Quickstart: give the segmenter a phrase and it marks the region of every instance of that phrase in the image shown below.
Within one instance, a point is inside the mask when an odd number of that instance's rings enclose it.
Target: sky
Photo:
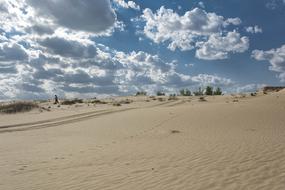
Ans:
[[[204,1],[194,0],[82,0],[0,0],[0,100],[25,99],[44,99],[51,98],[56,94],[61,98],[89,98],[94,97],[132,95],[139,91],[145,91],[149,94],[155,94],[158,90],[167,93],[177,93],[180,89],[187,88],[194,91],[201,87],[209,85],[222,88],[225,93],[236,93],[253,91],[267,85],[285,85],[285,0],[210,0]]]

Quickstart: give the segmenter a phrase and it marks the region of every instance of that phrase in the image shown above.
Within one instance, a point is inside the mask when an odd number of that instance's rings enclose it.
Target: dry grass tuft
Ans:
[[[180,133],[182,132],[178,130],[171,130],[172,135],[173,134]]]
[[[204,98],[206,97],[201,96],[200,98],[199,96],[199,101],[201,102],[208,101]]]
[[[39,107],[36,103],[28,102],[14,102],[16,103],[12,103],[5,105],[1,105],[0,108],[0,113],[12,114],[14,113],[27,112]]]
[[[73,100],[65,100],[60,104],[65,105],[71,105],[79,103],[83,103],[83,100],[81,99],[75,99]]]

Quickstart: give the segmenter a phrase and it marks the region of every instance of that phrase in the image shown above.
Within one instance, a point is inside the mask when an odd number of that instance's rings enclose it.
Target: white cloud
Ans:
[[[250,92],[254,92],[264,87],[265,86],[267,85],[265,84],[247,84],[245,85],[240,85],[236,87],[236,91],[237,93]]]
[[[285,0],[267,0],[267,3],[265,4],[266,8],[273,10],[280,8],[280,7],[285,5]]]
[[[118,4],[120,6],[127,9],[130,8],[137,10],[140,10],[140,6],[138,5],[133,1],[127,1],[127,2],[124,0],[114,0],[114,2]]]
[[[146,22],[144,28],[144,34],[156,43],[168,43],[168,48],[173,51],[177,49],[184,51],[198,48],[196,54],[198,58],[210,60],[217,59],[223,59],[227,58],[229,53],[240,53],[246,51],[248,48],[249,41],[247,37],[241,37],[237,31],[226,31],[226,27],[230,25],[237,25],[241,24],[241,20],[238,18],[229,18],[227,19],[214,13],[209,13],[199,8],[194,8],[193,10],[187,11],[184,15],[180,16],[171,9],[167,9],[162,7],[154,13],[149,9],[145,9],[141,18]],[[220,42],[216,45],[211,42]]]
[[[27,0],[27,3],[35,9],[38,16],[42,17],[42,16],[46,17],[52,21],[57,24],[74,30],[85,31],[89,32],[98,33],[108,29],[112,27],[116,21],[116,15],[114,11],[111,7],[110,0],[104,0],[88,1],[90,0],[72,1],[59,0],[55,1],[37,0]]]
[[[115,27],[124,29],[124,23],[110,19],[106,15],[112,14],[108,1],[68,1],[63,12],[63,0],[55,1],[42,1],[0,0],[1,31],[0,36],[0,99],[33,98],[47,98],[57,94],[61,97],[75,97],[79,95],[83,97],[90,97],[109,94],[115,95],[132,94],[139,90],[145,90],[152,92],[163,90],[170,92],[186,87],[194,87],[208,83],[214,85],[227,86],[230,80],[214,75],[202,75],[192,76],[179,72],[177,68],[177,62],[164,60],[158,55],[148,53],[143,51],[121,52],[97,43],[91,40],[94,36],[110,34]],[[197,19],[196,23],[186,23],[191,21],[185,19],[182,24],[194,29],[193,35],[209,35],[223,27],[226,21],[222,21],[218,26],[214,24],[215,20],[224,20],[213,13],[203,26]],[[203,16],[203,11],[196,9],[198,13],[192,12],[190,18]],[[91,11],[100,7],[106,10],[100,10],[101,15],[97,15]],[[82,15],[82,19],[89,18],[83,22],[74,24],[70,21],[78,21]],[[72,15],[76,9],[80,14]],[[181,47],[181,43],[177,42],[177,47]],[[38,11],[42,11],[42,15],[38,15]],[[189,45],[185,42],[185,48]],[[89,26],[92,22],[93,26]]]
[[[248,33],[252,33],[253,34],[258,33],[262,33],[263,32],[262,28],[256,25],[254,26],[250,26],[245,28]]]
[[[280,47],[280,48],[268,50],[269,51],[258,50],[254,50],[252,53],[252,57],[257,60],[260,61],[269,61],[271,65],[269,68],[272,72],[273,71],[280,73],[279,76],[281,82],[285,82],[285,45],[284,45]]]
[[[206,42],[198,42],[197,44],[198,48],[196,52],[196,57],[200,59],[211,60],[225,59],[229,57],[228,56],[229,52],[238,53],[239,53],[243,52],[247,50],[249,46],[249,39],[246,37],[240,37],[240,34],[235,31],[227,33],[227,35],[223,37],[218,34],[212,34]]]
[[[204,2],[200,1],[199,3],[198,1],[198,4],[201,8],[205,9],[205,5]]]

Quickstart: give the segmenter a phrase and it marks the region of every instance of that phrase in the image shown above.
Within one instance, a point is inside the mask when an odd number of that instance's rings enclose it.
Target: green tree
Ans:
[[[193,92],[194,95],[197,96],[202,96],[203,94],[202,88],[200,87],[199,87],[198,91]]]
[[[222,91],[220,87],[217,87],[215,91],[214,90],[214,95],[222,95]]]
[[[160,91],[158,91],[157,94],[157,96],[165,96],[165,93]]]
[[[191,96],[192,95],[190,90],[188,89],[181,89],[180,91],[180,95],[183,96]]]
[[[213,95],[213,87],[209,86],[207,86],[206,89],[205,95]]]

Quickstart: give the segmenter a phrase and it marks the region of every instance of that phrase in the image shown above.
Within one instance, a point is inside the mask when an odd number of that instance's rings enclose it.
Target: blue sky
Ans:
[[[285,81],[285,0],[211,0],[205,1],[175,0],[92,0],[73,1],[56,0],[52,1],[36,0],[0,0],[0,100],[17,99],[37,99],[48,98],[56,94],[64,98],[83,97],[129,95],[141,90],[147,91],[150,95],[160,90],[171,94],[177,92],[182,88],[188,88],[192,90],[209,85],[220,87],[226,92],[237,92],[252,91],[265,85],[284,85]]]

